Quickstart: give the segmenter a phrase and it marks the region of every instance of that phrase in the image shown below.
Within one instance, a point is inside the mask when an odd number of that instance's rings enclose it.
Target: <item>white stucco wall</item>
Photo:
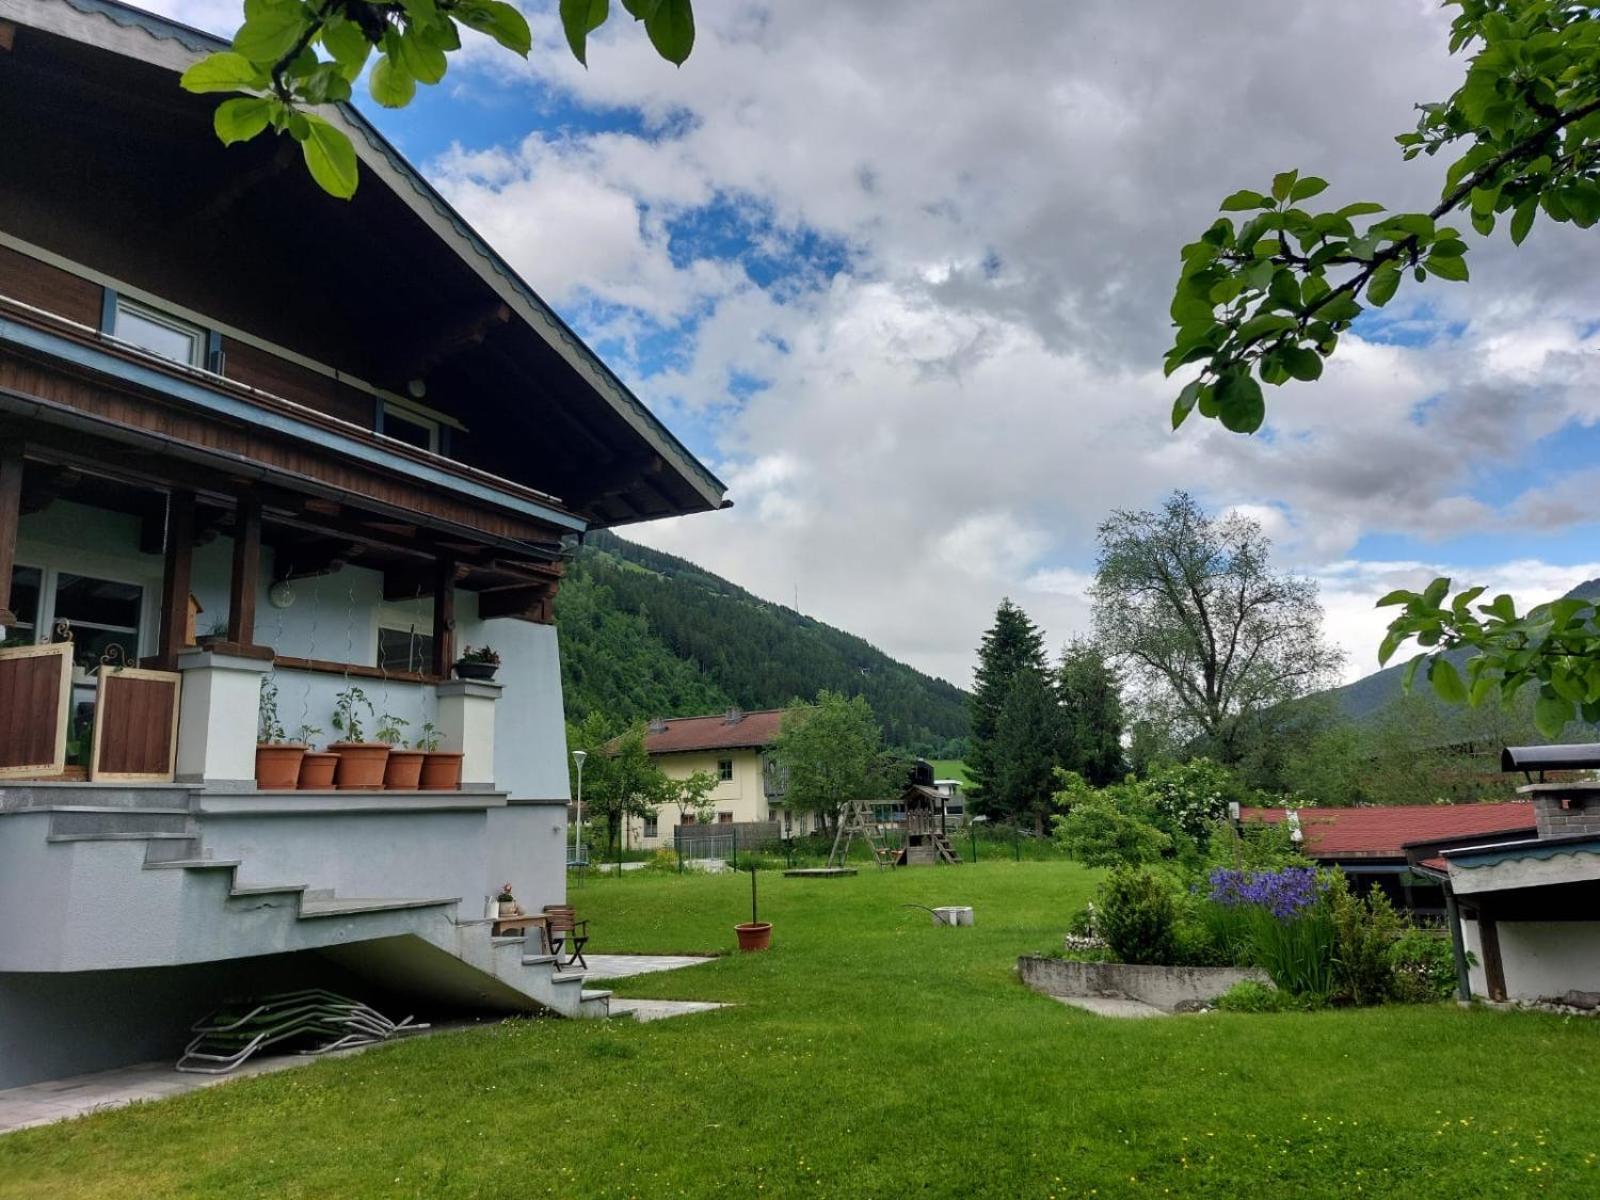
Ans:
[[[1497,922],[1497,929],[1508,999],[1558,998],[1569,990],[1600,991],[1600,921],[1572,921],[1568,922]],[[1483,964],[1480,930],[1477,921],[1462,920],[1464,943],[1479,961],[1468,970],[1473,995],[1486,997],[1488,990]]]

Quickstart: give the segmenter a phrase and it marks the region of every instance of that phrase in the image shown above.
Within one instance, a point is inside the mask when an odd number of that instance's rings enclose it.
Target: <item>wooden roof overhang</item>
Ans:
[[[106,0],[0,0],[0,22],[16,22],[10,48],[0,53],[0,128],[7,130],[0,165],[0,230],[65,257],[92,262],[104,272],[398,395],[420,380],[429,404],[470,429],[465,455],[488,474],[552,496],[591,528],[720,508],[725,488],[393,148],[350,107],[327,111],[351,135],[362,163],[362,184],[350,203],[330,199],[307,178],[294,147],[276,136],[225,149],[210,130],[216,97],[190,96],[178,87],[175,74],[223,43],[176,23]]]

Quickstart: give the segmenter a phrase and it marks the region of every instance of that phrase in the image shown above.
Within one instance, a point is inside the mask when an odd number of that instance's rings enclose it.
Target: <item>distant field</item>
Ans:
[[[952,778],[961,780],[965,785],[971,782],[965,763],[960,760],[930,760],[934,770],[935,778],[940,779]]]

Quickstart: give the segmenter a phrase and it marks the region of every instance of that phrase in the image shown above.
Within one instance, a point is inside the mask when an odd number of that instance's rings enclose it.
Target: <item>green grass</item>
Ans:
[[[961,780],[964,785],[969,785],[971,781],[965,762],[961,760],[930,760],[936,779],[948,779],[952,778]]]
[[[1552,1017],[1438,1007],[1263,1015],[1223,1014],[1126,1023],[1088,1016],[1027,991],[1012,976],[1015,955],[1055,945],[1068,915],[1090,892],[1094,879],[1073,864],[998,862],[814,881],[760,874],[762,916],[774,922],[774,951],[636,981],[627,995],[731,1000],[737,1008],[653,1024],[522,1021],[417,1041],[159,1103],[0,1138],[0,1195],[40,1197],[622,1197],[1197,1196],[1275,1200],[1393,1194],[1410,1198],[1600,1194],[1591,1112],[1600,1096],[1599,1026]],[[644,875],[588,880],[575,897],[601,951],[728,951],[734,922],[748,917],[749,877]],[[940,930],[907,904],[972,903],[973,929]]]

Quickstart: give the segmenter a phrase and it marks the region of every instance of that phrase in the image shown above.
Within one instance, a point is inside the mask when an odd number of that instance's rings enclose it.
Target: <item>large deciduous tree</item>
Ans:
[[[1271,571],[1268,541],[1257,522],[1238,513],[1220,518],[1209,515],[1186,493],[1174,492],[1159,511],[1117,511],[1100,526],[1096,582],[1092,590],[1097,641],[1142,685],[1142,702],[1188,739],[1204,741],[1206,751],[1228,762],[1240,758],[1245,728],[1257,714],[1331,683],[1340,655],[1321,638],[1322,611],[1313,581]]]
[[[996,741],[1002,711],[1019,676],[1030,673],[1042,681],[1048,674],[1041,633],[1024,612],[1008,598],[1002,600],[996,612],[995,622],[981,641],[970,704],[972,717],[972,744],[967,764],[972,783],[968,798],[980,813],[1002,814],[992,811],[991,796],[996,780]]]
[[[1099,788],[1121,779],[1126,769],[1122,743],[1124,719],[1120,680],[1099,645],[1084,639],[1073,639],[1063,650],[1054,680],[1061,711],[1061,736],[1060,765]]]
[[[1600,9],[1585,0],[1444,0],[1454,10],[1449,50],[1470,55],[1462,85],[1444,101],[1421,104],[1417,127],[1396,137],[1406,157],[1454,153],[1440,200],[1426,212],[1394,213],[1371,201],[1318,212],[1304,205],[1329,187],[1324,179],[1290,170],[1275,175],[1268,191],[1237,190],[1221,202],[1222,217],[1182,252],[1182,270],[1170,312],[1177,332],[1165,364],[1169,374],[1197,363],[1200,371],[1179,392],[1171,416],[1176,428],[1195,410],[1237,432],[1255,432],[1266,418],[1264,384],[1316,379],[1342,336],[1365,310],[1388,304],[1407,278],[1467,281],[1469,244],[1450,220],[1466,222],[1479,236],[1490,236],[1503,220],[1519,246],[1540,217],[1587,228],[1600,219]],[[1384,663],[1413,637],[1420,651],[1407,666],[1405,688],[1424,661],[1435,693],[1448,702],[1479,704],[1494,695],[1508,701],[1530,682],[1539,689],[1535,714],[1540,731],[1553,737],[1575,716],[1600,721],[1600,611],[1589,600],[1563,599],[1520,614],[1507,594],[1479,604],[1482,587],[1468,587],[1450,598],[1451,580],[1440,578],[1420,592],[1394,591],[1378,603],[1402,607],[1379,653]],[[1464,679],[1445,651],[1463,647],[1474,651]]]
[[[343,131],[315,110],[352,98],[353,86],[371,61],[367,87],[378,105],[401,108],[413,100],[418,84],[437,85],[447,72],[449,55],[461,49],[463,28],[483,34],[525,59],[533,48],[532,31],[517,6],[498,0],[244,0],[244,19],[228,50],[212,54],[183,73],[182,86],[191,92],[231,94],[217,108],[213,126],[224,144],[251,140],[270,129],[299,143],[308,172],[326,192],[345,199],[353,195],[358,183],[356,151]],[[639,23],[660,56],[680,66],[692,51],[695,33],[691,0],[621,0],[622,7]],[[587,38],[610,17],[610,0],[559,0],[559,16],[572,54],[586,66]]]
[[[772,754],[780,770],[786,773],[785,802],[792,812],[814,812],[826,826],[835,826],[845,805],[856,800],[881,801],[896,791],[905,767],[883,749],[880,727],[866,698],[823,690],[812,705],[796,700],[785,710]]]

